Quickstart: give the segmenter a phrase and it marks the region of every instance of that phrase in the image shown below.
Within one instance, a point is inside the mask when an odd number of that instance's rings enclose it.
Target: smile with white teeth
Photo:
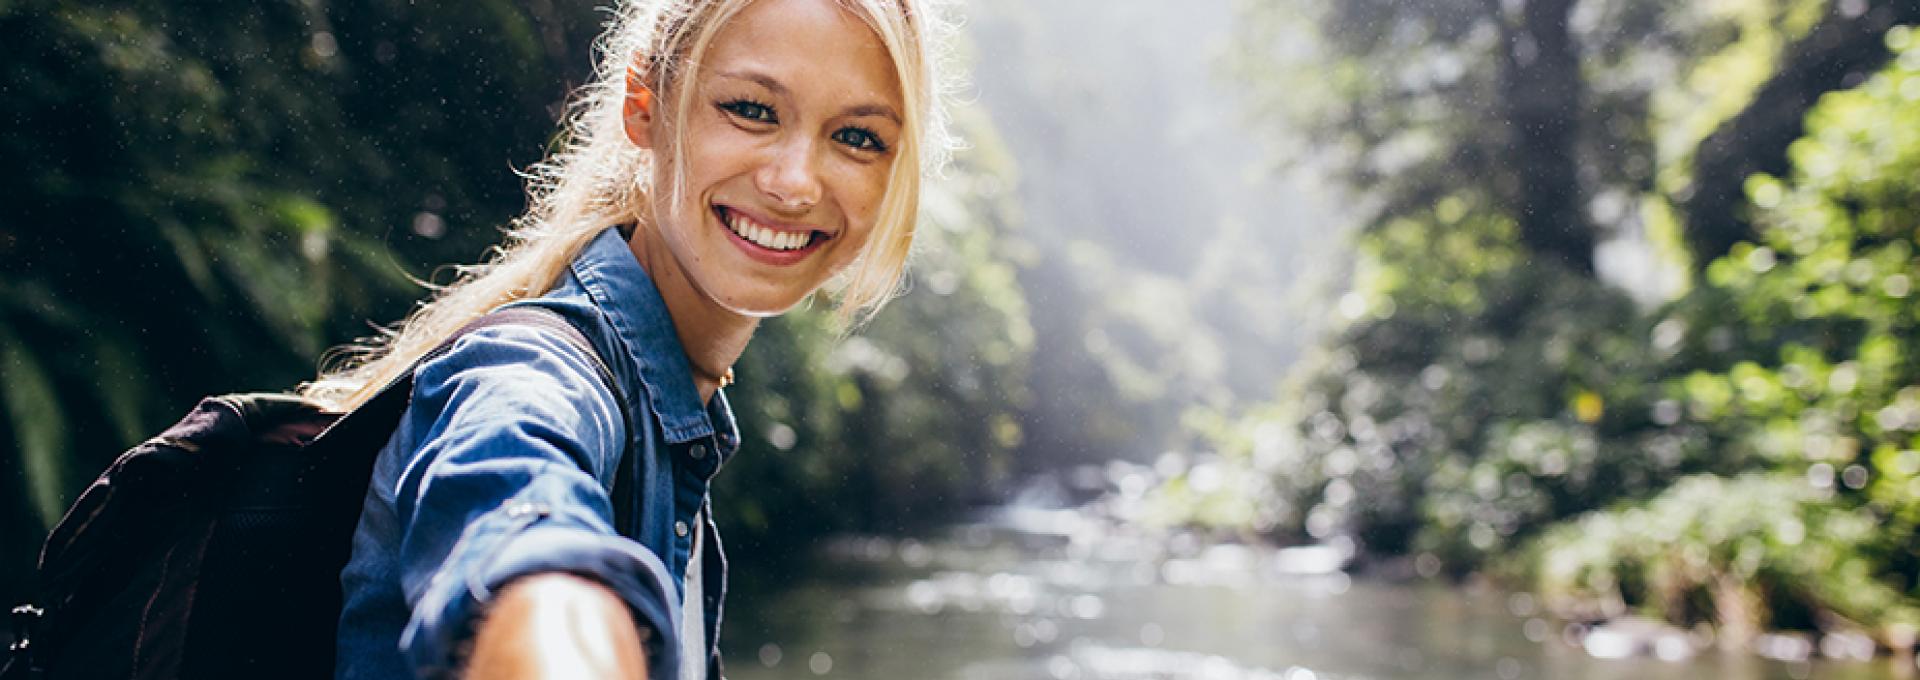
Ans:
[[[781,231],[769,228],[734,210],[722,208],[721,212],[727,228],[735,234],[748,241],[767,249],[781,251],[799,250],[807,246],[812,240],[812,232],[801,232]]]

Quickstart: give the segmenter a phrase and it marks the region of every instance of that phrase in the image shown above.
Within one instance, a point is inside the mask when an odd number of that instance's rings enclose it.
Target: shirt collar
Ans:
[[[738,439],[731,410],[723,393],[716,392],[712,405],[703,406],[692,378],[691,367],[665,305],[651,279],[617,229],[609,226],[591,241],[571,263],[572,272],[615,330],[620,343],[635,366],[653,412],[662,424],[665,437],[673,444],[716,434],[716,421],[723,429],[720,438],[730,448]]]

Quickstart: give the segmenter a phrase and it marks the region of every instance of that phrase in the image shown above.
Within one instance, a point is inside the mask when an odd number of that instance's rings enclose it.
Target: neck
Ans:
[[[665,304],[692,370],[692,377],[703,404],[708,402],[720,387],[721,379],[744,351],[758,323],[758,319],[723,308],[698,289],[679,267],[664,245],[658,242],[651,228],[641,224],[635,228],[628,242],[630,248],[651,279]]]

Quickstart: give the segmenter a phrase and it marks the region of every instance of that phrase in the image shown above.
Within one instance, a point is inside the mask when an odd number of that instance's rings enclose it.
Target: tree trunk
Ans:
[[[1509,176],[1504,183],[1517,222],[1522,243],[1533,253],[1557,261],[1578,273],[1593,274],[1594,229],[1587,217],[1579,173],[1579,125],[1586,96],[1578,46],[1569,31],[1568,18],[1577,0],[1530,0],[1522,7],[1518,27],[1499,16],[1507,42],[1502,61],[1501,83],[1508,129]]]
[[[1697,271],[1703,271],[1708,263],[1729,251],[1736,242],[1758,240],[1746,208],[1744,189],[1747,178],[1756,173],[1783,175],[1789,170],[1788,147],[1804,134],[1804,116],[1826,92],[1854,87],[1887,62],[1891,54],[1882,36],[1896,24],[1920,22],[1920,0],[1879,0],[1864,3],[1865,10],[1850,15],[1844,9],[1850,2],[1836,2],[1819,24],[1788,49],[1775,75],[1763,85],[1746,108],[1722,124],[1694,153],[1692,186],[1682,197],[1687,239]]]

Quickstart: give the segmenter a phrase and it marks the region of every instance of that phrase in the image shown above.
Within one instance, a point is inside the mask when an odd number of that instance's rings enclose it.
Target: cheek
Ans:
[[[845,171],[842,182],[841,203],[849,225],[860,230],[862,239],[871,234],[881,205],[885,196],[891,168],[883,163],[870,166],[853,166]]]
[[[708,198],[716,187],[730,179],[748,174],[759,160],[762,153],[755,137],[731,125],[703,119],[688,130],[688,143],[685,148],[684,166],[685,192],[681,199],[683,208],[706,212]]]

